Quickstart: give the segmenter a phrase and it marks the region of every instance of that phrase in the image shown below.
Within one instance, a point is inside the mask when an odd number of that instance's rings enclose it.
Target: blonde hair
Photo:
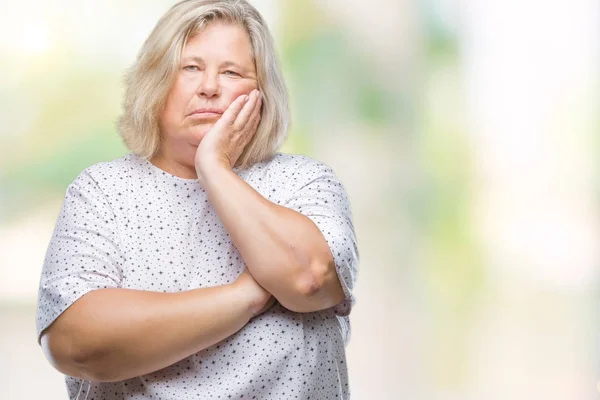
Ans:
[[[212,21],[222,21],[239,24],[245,28],[250,38],[252,53],[257,73],[258,89],[262,92],[263,102],[261,113],[261,120],[256,133],[237,161],[236,166],[245,167],[268,159],[280,148],[287,134],[290,121],[289,102],[288,93],[278,61],[273,39],[264,20],[257,10],[245,0],[184,0],[174,5],[158,22],[138,53],[136,61],[127,71],[125,77],[125,91],[123,103],[123,112],[118,122],[119,133],[128,149],[142,158],[150,159],[158,150],[161,143],[160,116],[168,94],[179,70],[180,57],[188,40]]]

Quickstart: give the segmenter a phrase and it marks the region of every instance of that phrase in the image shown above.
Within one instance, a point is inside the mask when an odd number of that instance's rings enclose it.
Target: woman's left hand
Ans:
[[[232,102],[220,118],[206,134],[198,146],[195,157],[195,166],[199,181],[203,181],[203,175],[208,168],[215,165],[229,168],[233,167],[247,145],[255,134],[260,121],[262,100],[258,90],[254,90],[248,95],[242,95]]]

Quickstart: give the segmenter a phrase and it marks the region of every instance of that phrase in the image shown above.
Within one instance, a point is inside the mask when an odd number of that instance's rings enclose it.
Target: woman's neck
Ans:
[[[182,160],[177,159],[176,157],[172,157],[166,149],[161,149],[149,160],[153,165],[175,176],[186,179],[197,179],[197,174],[193,162],[190,164]]]

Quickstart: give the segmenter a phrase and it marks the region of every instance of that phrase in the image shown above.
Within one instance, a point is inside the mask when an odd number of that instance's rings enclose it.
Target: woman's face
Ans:
[[[162,146],[169,146],[172,152],[193,153],[205,134],[221,116],[226,109],[238,96],[249,93],[258,87],[250,40],[244,28],[239,25],[219,22],[212,22],[190,39],[183,50],[178,74],[168,96],[161,117],[161,131],[163,138]]]

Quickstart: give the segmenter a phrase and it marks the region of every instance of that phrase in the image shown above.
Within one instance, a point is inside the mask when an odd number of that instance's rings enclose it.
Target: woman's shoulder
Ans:
[[[266,166],[270,173],[280,175],[285,177],[295,175],[301,172],[302,174],[311,173],[318,173],[327,170],[331,171],[331,169],[328,165],[321,161],[305,155],[299,154],[283,153],[277,152],[270,160],[266,162]]]
[[[102,191],[119,187],[118,183],[123,181],[130,175],[132,171],[143,166],[138,157],[130,153],[112,160],[97,162],[89,166],[80,172],[71,184],[81,186],[96,186]]]
[[[305,155],[284,153],[277,153],[271,158],[258,168],[263,171],[260,176],[267,175],[267,181],[269,186],[268,190],[272,192],[279,192],[292,193],[312,183],[320,181],[329,181],[331,184],[338,181],[333,171],[328,165],[321,161]]]
[[[83,172],[96,176],[101,176],[105,175],[109,176],[116,175],[121,175],[123,172],[131,170],[137,166],[142,166],[141,159],[133,154],[129,153],[123,156],[110,160],[97,162],[84,169]]]

